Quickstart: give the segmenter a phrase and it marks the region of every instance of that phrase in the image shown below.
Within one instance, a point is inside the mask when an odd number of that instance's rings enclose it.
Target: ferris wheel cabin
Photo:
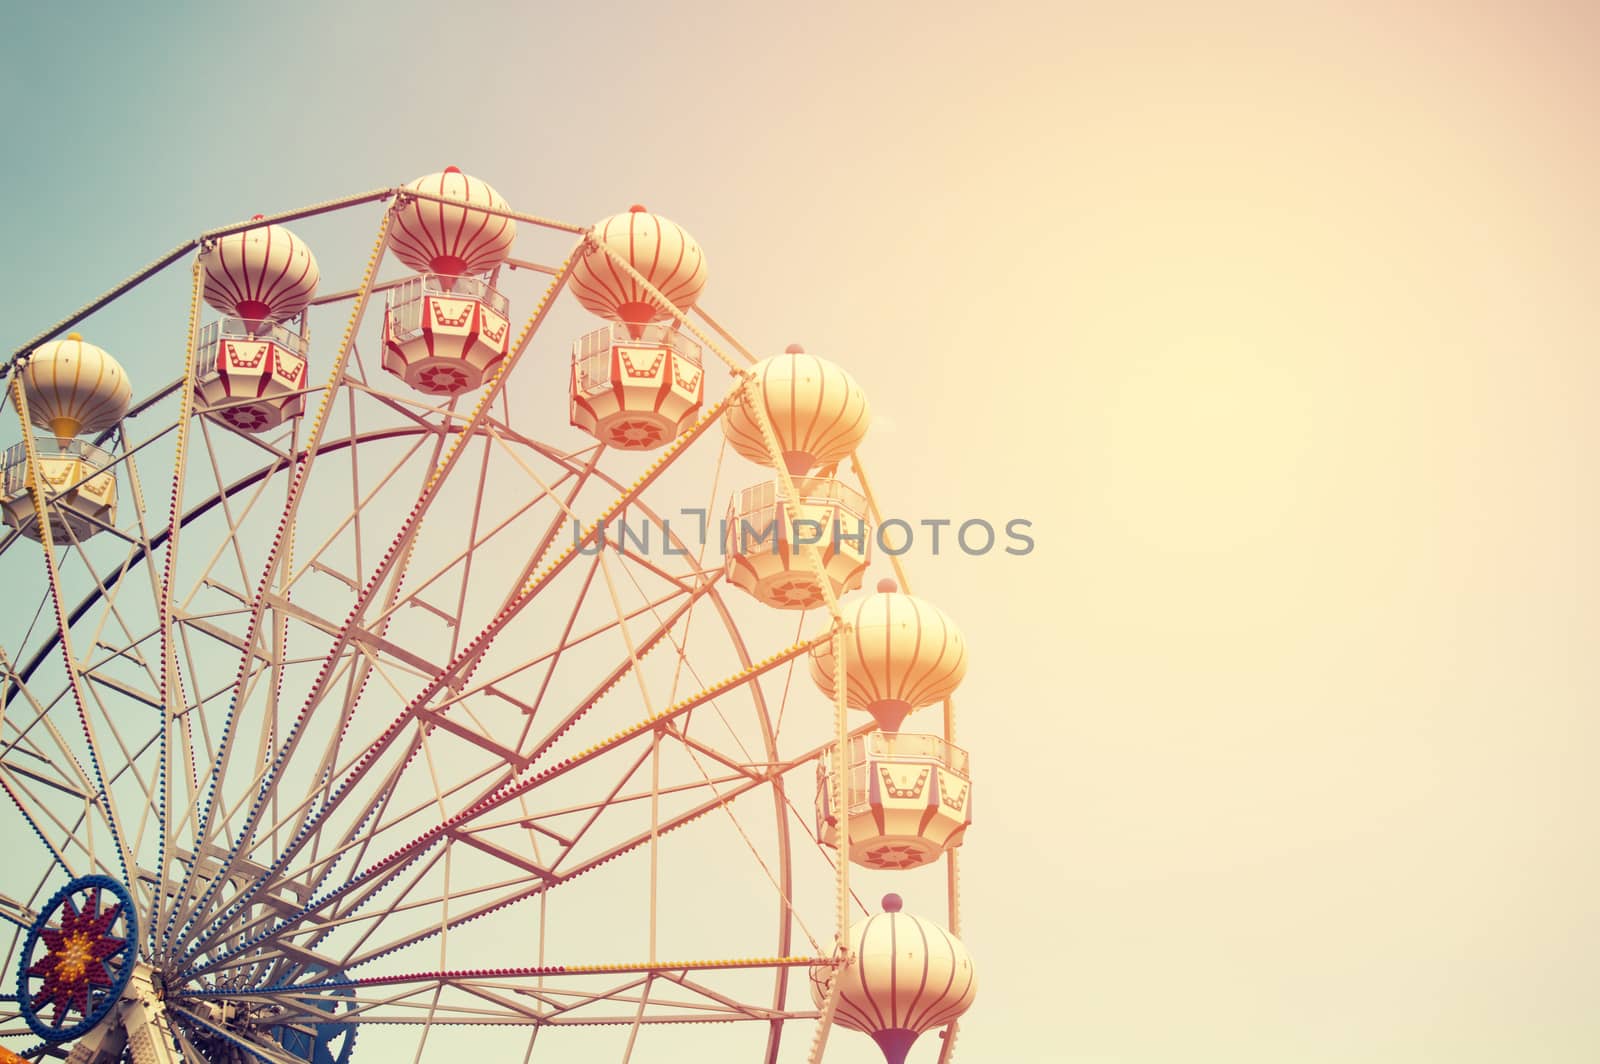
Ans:
[[[304,336],[281,324],[306,311],[321,279],[318,263],[307,245],[286,228],[264,223],[224,235],[204,246],[199,257],[205,303],[224,316],[202,328],[195,346],[194,393],[199,413],[238,432],[252,434],[270,430],[303,413],[308,370]]]
[[[117,490],[115,474],[109,468],[115,459],[107,451],[80,439],[59,440],[47,434],[37,434],[34,443],[54,541],[82,540],[105,528],[115,526]],[[6,525],[37,541],[41,538],[32,489],[35,481],[29,473],[26,443],[17,443],[8,448],[0,460],[0,508]]]
[[[681,332],[660,322],[631,326],[614,321],[574,342],[570,386],[570,423],[611,447],[627,450],[647,450],[661,447],[688,428],[698,415],[703,398],[704,378],[699,345]]]
[[[768,606],[781,609],[810,609],[821,605],[826,600],[805,548],[808,543],[816,546],[835,597],[860,587],[869,562],[871,531],[864,520],[867,508],[864,497],[835,478],[823,476],[797,476],[792,479],[797,495],[797,506],[785,500],[779,480],[760,483],[734,495],[727,514],[724,546],[726,579]]]
[[[412,181],[400,194],[392,211],[389,238],[394,257],[418,274],[390,291],[383,323],[383,367],[420,392],[448,397],[478,388],[489,379],[510,349],[509,300],[492,285],[498,269],[508,259],[517,228],[505,200],[488,184],[453,167]]]
[[[849,746],[847,777],[848,806],[842,816],[832,806],[833,782],[831,757],[818,764],[816,810],[818,838],[825,844],[839,849],[842,823],[847,831],[849,858],[857,864],[874,869],[902,869],[930,863],[945,851],[959,846],[971,821],[971,787],[967,752],[934,735],[877,731],[853,738]]]
[[[131,385],[121,365],[107,352],[72,332],[63,340],[44,343],[17,362],[19,388],[13,385],[15,401],[33,425],[49,431],[33,435],[31,456],[28,440],[9,447],[0,458],[0,510],[5,524],[41,542],[44,534],[36,512],[34,488],[38,484],[48,511],[51,540],[83,539],[115,524],[117,491],[112,454],[78,436],[108,430],[119,424],[131,401]]]
[[[238,317],[225,317],[203,328],[197,346],[195,393],[200,413],[245,434],[270,430],[303,413],[308,371],[302,336],[271,321],[252,323]]]
[[[851,861],[877,870],[922,866],[961,844],[972,820],[970,771],[967,753],[939,735],[901,732],[907,715],[949,698],[966,674],[967,658],[964,636],[950,618],[932,604],[900,592],[894,580],[882,580],[876,594],[861,597],[848,608],[848,634],[840,639],[847,703],[872,714],[879,730],[852,739],[847,749],[843,810],[836,808],[834,758],[825,755],[818,764],[817,825],[820,840],[847,852]],[[833,698],[839,666],[832,639],[814,645],[809,670],[818,688]]]
[[[386,310],[383,328],[383,367],[418,391],[447,396],[479,388],[509,351],[508,300],[484,278],[426,273],[410,279],[392,291]]]

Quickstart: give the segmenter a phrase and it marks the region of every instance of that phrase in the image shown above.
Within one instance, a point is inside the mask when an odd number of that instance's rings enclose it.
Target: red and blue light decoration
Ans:
[[[134,969],[137,918],[132,899],[123,885],[104,875],[89,875],[72,880],[53,895],[28,932],[19,964],[18,1008],[33,1033],[52,1043],[74,1040],[94,1029],[115,1007]]]

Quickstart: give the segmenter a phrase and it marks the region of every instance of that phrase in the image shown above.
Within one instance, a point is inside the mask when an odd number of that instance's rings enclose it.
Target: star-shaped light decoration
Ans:
[[[869,850],[866,857],[866,863],[871,867],[882,869],[904,869],[923,863],[925,855],[911,846],[889,844]]]
[[[99,889],[91,886],[85,896],[83,910],[77,910],[70,895],[62,900],[60,928],[44,927],[38,934],[48,951],[27,970],[27,976],[43,978],[43,983],[31,998],[31,1007],[37,1015],[46,1004],[54,1006],[50,1023],[59,1028],[74,1009],[85,1017],[91,1012],[90,993],[94,987],[112,988],[116,982],[110,961],[130,948],[130,940],[107,933],[122,915],[122,903],[117,901],[101,911]]]
[[[436,394],[451,394],[466,389],[467,377],[461,370],[450,366],[433,366],[422,371],[418,376],[418,386],[425,391]]]
[[[240,407],[225,410],[222,415],[225,420],[236,427],[246,431],[255,431],[267,426],[268,418],[264,412],[253,407]]]
[[[794,607],[812,608],[822,603],[822,595],[814,578],[789,581],[773,587],[772,592],[773,598]]]
[[[611,431],[614,444],[622,449],[643,449],[656,446],[662,441],[662,430],[655,424],[642,420],[626,420],[615,425]]]

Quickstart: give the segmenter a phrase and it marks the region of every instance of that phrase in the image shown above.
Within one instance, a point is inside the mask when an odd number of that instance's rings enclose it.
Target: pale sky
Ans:
[[[516,208],[585,223],[642,201],[691,229],[711,263],[706,307],[763,354],[798,340],[856,374],[881,420],[862,453],[884,506],[908,518],[1031,519],[1037,549],[1021,558],[915,547],[905,558],[918,592],[957,619],[971,647],[958,739],[973,752],[977,815],[963,858],[964,934],[982,981],[957,1059],[1088,1064],[1503,1064],[1586,1064],[1600,1058],[1600,801],[1594,488],[1579,468],[1600,446],[1596,418],[1600,203],[1600,13],[1585,4],[885,4],[484,4],[457,15],[443,5],[42,5],[4,15],[6,251],[0,297],[8,350],[195,231],[244,217],[402,181],[454,164],[491,181]],[[182,309],[175,304],[159,339],[121,343],[131,372],[178,349]],[[875,1060],[865,1038],[838,1031],[829,1061]],[[908,908],[938,909],[933,880],[905,889]]]

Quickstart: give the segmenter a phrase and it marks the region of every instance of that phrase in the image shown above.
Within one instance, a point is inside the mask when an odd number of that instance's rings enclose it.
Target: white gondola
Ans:
[[[834,785],[831,755],[818,762],[816,816],[818,837],[826,846],[841,847],[841,827],[847,829],[849,859],[858,864],[873,869],[901,869],[924,865],[961,844],[972,819],[971,788],[968,754],[935,735],[878,731],[853,738],[848,748],[846,807],[842,815],[833,806]]]
[[[114,456],[99,447],[79,439],[60,440],[48,434],[36,434],[34,444],[49,512],[51,537],[58,543],[85,539],[106,528],[115,527],[117,496],[116,476],[110,468]],[[0,460],[0,512],[6,525],[37,541],[41,538],[25,444],[19,442],[6,449]]]
[[[195,391],[199,412],[240,432],[255,433],[269,430],[304,412],[308,367],[301,335],[267,320],[254,325],[238,317],[225,317],[202,328],[197,345]]]
[[[814,545],[835,598],[860,586],[870,559],[871,531],[866,521],[866,498],[834,477],[792,477],[798,499],[798,507],[784,499],[780,481],[767,481],[743,490],[732,498],[724,524],[725,579],[770,607],[785,609],[810,609],[821,605],[826,600],[812,564],[807,558],[806,543]]]
[[[569,391],[571,423],[611,447],[627,450],[648,450],[664,446],[695,421],[703,398],[704,376],[699,345],[683,333],[660,324],[648,324],[635,331],[615,321],[584,336],[574,343]]]
[[[383,323],[383,368],[423,393],[447,396],[478,389],[506,356],[509,346],[508,300],[484,278],[425,274],[406,281],[391,292]]]

